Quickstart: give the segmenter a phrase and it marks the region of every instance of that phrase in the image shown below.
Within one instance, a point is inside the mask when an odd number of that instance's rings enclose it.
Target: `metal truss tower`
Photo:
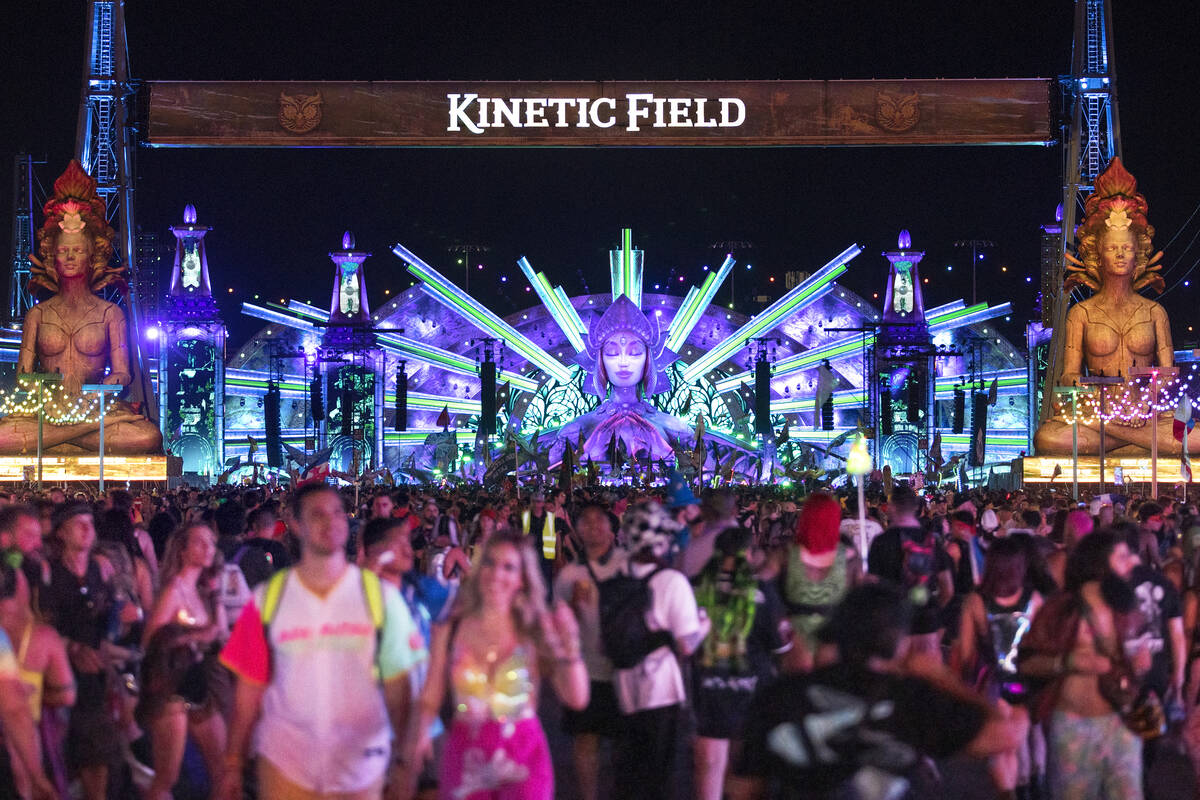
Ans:
[[[33,190],[34,180],[32,156],[25,153],[15,155],[14,163],[12,238],[12,252],[10,282],[8,322],[17,325],[33,304],[33,299],[27,287],[31,269],[30,255],[34,247],[33,213],[34,207]]]
[[[1048,380],[1054,380],[1061,372],[1065,343],[1065,323],[1071,297],[1063,289],[1065,274],[1065,254],[1072,245],[1076,225],[1095,180],[1113,158],[1121,155],[1116,72],[1112,22],[1111,0],[1076,0],[1071,74],[1061,79],[1063,103],[1070,103],[1070,128],[1064,127],[1064,153],[1061,248],[1050,284],[1054,289],[1053,297],[1043,297],[1043,302],[1053,302],[1053,330],[1049,357]],[[1047,419],[1054,393],[1047,391],[1043,396],[1041,419]]]
[[[137,293],[136,229],[134,210],[133,129],[129,107],[136,90],[129,76],[127,39],[125,29],[124,0],[87,0],[88,27],[86,35],[83,80],[76,135],[76,157],[84,168],[97,182],[97,192],[105,201],[109,223],[118,231],[117,254],[129,271],[129,294],[127,298],[111,298],[125,303],[131,335],[129,340],[134,353],[134,384],[129,387],[129,400],[142,405],[149,416],[156,417],[157,411],[145,366],[138,333],[143,327]]]

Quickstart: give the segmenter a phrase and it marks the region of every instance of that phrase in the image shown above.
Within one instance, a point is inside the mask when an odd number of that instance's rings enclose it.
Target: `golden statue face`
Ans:
[[[1119,276],[1132,275],[1136,265],[1135,258],[1136,243],[1134,233],[1130,228],[1116,230],[1108,230],[1102,234],[1100,242],[1100,257],[1102,274],[1107,275]]]
[[[627,330],[614,332],[604,343],[601,356],[604,370],[610,384],[619,388],[633,387],[643,380],[647,365],[647,345],[634,332]]]
[[[60,281],[66,278],[73,278],[88,274],[91,267],[91,242],[84,232],[61,232],[57,239],[54,261],[55,270]]]

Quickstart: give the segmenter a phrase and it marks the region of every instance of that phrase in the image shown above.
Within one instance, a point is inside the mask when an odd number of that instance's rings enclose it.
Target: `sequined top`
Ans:
[[[490,720],[509,722],[536,716],[535,686],[529,651],[525,645],[519,643],[507,658],[479,661],[468,647],[455,647],[451,677],[454,694],[456,717],[477,721]]]

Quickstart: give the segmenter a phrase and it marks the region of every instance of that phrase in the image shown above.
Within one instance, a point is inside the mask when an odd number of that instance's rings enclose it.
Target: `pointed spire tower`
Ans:
[[[375,342],[363,265],[372,253],[356,249],[354,234],[347,230],[342,236],[342,249],[328,254],[335,267],[329,317],[321,348],[323,354],[341,357],[323,368],[328,401],[326,419],[321,425],[320,445],[334,448],[331,461],[347,471],[356,473],[379,464],[383,447],[383,427],[376,422],[382,418],[384,397],[384,354]]]
[[[205,238],[212,227],[198,224],[196,208],[189,203],[184,210],[182,223],[169,228],[176,238],[176,250],[162,323],[146,329],[145,336],[157,339],[160,348],[158,362],[159,412],[166,452],[183,460],[183,472],[201,476],[216,476],[222,471],[224,460],[224,411],[225,383],[224,360],[226,331],[212,292]]]
[[[167,297],[167,313],[173,319],[218,319],[218,309],[213,297],[205,244],[203,240],[212,227],[197,224],[197,211],[193,205],[187,204],[183,213],[183,223],[169,228],[176,239],[176,252]]]
[[[347,230],[342,237],[342,250],[330,252],[329,256],[335,265],[335,269],[327,331],[324,343],[327,347],[337,347],[348,349],[371,346],[374,341],[370,332],[371,322],[363,263],[372,253],[356,250],[354,234]]]
[[[880,337],[881,344],[928,344],[929,336],[918,265],[926,253],[912,249],[912,238],[907,230],[902,230],[899,235],[896,250],[886,251],[882,254],[890,263]]]

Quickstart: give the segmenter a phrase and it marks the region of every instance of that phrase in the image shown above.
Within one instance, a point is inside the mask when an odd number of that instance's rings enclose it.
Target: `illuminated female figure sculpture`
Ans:
[[[1162,292],[1160,253],[1151,258],[1151,241],[1154,231],[1146,219],[1147,202],[1137,190],[1135,179],[1116,157],[1097,179],[1094,191],[1085,202],[1085,217],[1078,229],[1078,260],[1069,257],[1067,289],[1086,284],[1095,294],[1071,307],[1067,315],[1065,351],[1061,376],[1048,376],[1047,386],[1076,384],[1084,374],[1095,376],[1118,376],[1129,379],[1132,367],[1173,367],[1172,339],[1166,310],[1158,303],[1137,293],[1147,286]],[[1106,450],[1133,445],[1149,450],[1157,427],[1159,454],[1180,453],[1180,443],[1173,438],[1171,421],[1155,426],[1153,418],[1129,423],[1105,422]],[[1035,448],[1039,454],[1070,454],[1072,447],[1072,431],[1068,417],[1060,413],[1044,422],[1035,434]],[[1078,430],[1080,454],[1099,453],[1098,421],[1093,413],[1082,412]],[[1190,452],[1200,452],[1200,435],[1188,442]],[[1109,398],[1121,394],[1121,385],[1106,388]],[[1134,387],[1132,395],[1139,398],[1143,390]],[[1069,400],[1060,411],[1069,412]]]
[[[627,296],[622,293],[590,328],[586,344],[589,363],[595,363],[589,387],[604,400],[597,409],[570,422],[561,429],[551,455],[552,460],[557,460],[566,444],[584,440],[580,458],[589,458],[596,462],[609,462],[612,445],[620,443],[628,455],[643,460],[648,456],[654,460],[667,459],[673,462],[676,446],[691,446],[691,428],[680,419],[656,409],[646,398],[670,388],[669,380],[661,368],[675,359],[665,348],[666,331],[660,332],[654,317],[645,315]]]
[[[95,412],[88,415],[72,413],[87,406],[82,394],[83,384],[129,385],[132,379],[125,315],[120,307],[95,295],[102,287],[124,285],[123,268],[110,267],[115,233],[105,220],[105,205],[96,192],[96,184],[74,160],[54,185],[55,193],[44,206],[45,223],[37,233],[37,254],[31,257],[33,268],[29,286],[52,291],[54,296],[32,307],[24,319],[17,373],[61,373],[61,385],[48,384],[46,390],[60,414],[46,414],[43,446],[47,448],[68,444],[76,452],[98,452],[99,421]],[[105,420],[105,451],[129,455],[161,451],[161,434],[156,425],[135,412],[127,403],[116,401],[108,404]],[[4,407],[12,412],[0,420],[0,452],[9,455],[35,452],[39,417],[26,408],[13,410],[11,402]]]

